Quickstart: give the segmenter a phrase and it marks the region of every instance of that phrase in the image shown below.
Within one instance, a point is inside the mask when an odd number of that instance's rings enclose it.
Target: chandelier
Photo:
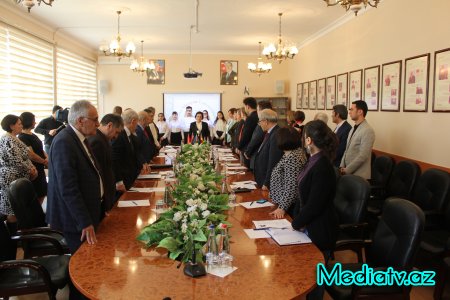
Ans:
[[[41,3],[43,3],[49,6],[52,6],[52,2],[55,0],[21,0],[13,0],[18,4],[23,3],[23,7],[24,5],[28,10],[29,14],[31,9],[35,4],[36,1],[37,1],[38,5],[40,6]]]
[[[101,51],[107,56],[114,55],[112,56],[117,56],[119,60],[119,62],[122,57],[129,57],[135,52],[136,48],[133,42],[131,41],[128,43],[124,53],[120,45],[121,40],[120,33],[120,17],[121,11],[117,11],[118,17],[118,29],[117,38],[112,40],[109,46],[105,45],[101,45],[100,47],[100,51]]]
[[[270,72],[272,68],[272,64],[263,62],[261,55],[261,42],[259,42],[259,49],[257,63],[251,63],[253,62],[248,63],[248,69],[253,73],[259,74],[257,75],[260,76],[261,74]]]
[[[369,5],[376,8],[378,4],[381,0],[324,0],[327,4],[327,6],[334,6],[339,4],[348,11],[352,10],[355,14],[356,17],[358,13],[363,7],[366,8],[368,4]]]
[[[141,44],[141,56],[139,60],[139,63],[137,59],[134,59],[131,65],[130,64],[130,69],[135,72],[139,72],[142,75],[147,72],[148,69],[155,69],[155,65],[153,63],[151,64],[147,62],[143,54],[143,45],[144,41],[142,39]]]
[[[273,43],[265,47],[262,53],[264,55],[268,58],[266,59],[272,59],[276,60],[280,63],[284,60],[288,58],[291,59],[298,53],[298,48],[294,45],[290,46],[286,46],[282,41],[281,34],[281,19],[282,13],[279,13],[279,34],[277,47],[277,49]]]

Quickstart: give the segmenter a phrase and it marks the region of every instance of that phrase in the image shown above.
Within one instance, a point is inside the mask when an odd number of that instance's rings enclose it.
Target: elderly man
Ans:
[[[139,148],[139,144],[136,135],[136,129],[138,122],[138,115],[133,109],[127,109],[122,115],[124,124],[124,128],[120,133],[116,139],[112,141],[112,162],[116,183],[116,187],[118,187],[122,184],[124,184],[126,189],[130,189],[136,179],[142,168],[142,163],[141,165],[138,158]]]
[[[100,126],[97,130],[96,135],[88,137],[88,140],[101,171],[102,175],[104,190],[104,195],[102,205],[102,216],[113,208],[116,197],[116,187],[112,166],[112,151],[110,141],[116,138],[123,128],[123,121],[120,115],[112,114],[106,114],[100,122]],[[117,186],[117,191],[125,192],[125,187],[124,184]]]
[[[100,222],[101,208],[101,203],[104,191],[102,180],[97,162],[88,143],[86,138],[96,134],[96,130],[99,125],[97,109],[89,102],[82,100],[74,103],[70,109],[68,120],[69,126],[61,131],[53,140],[49,157],[49,178],[47,202],[47,221],[52,228],[62,231],[72,254],[76,251],[85,239],[90,245],[96,243],[95,229]]]
[[[263,141],[262,142],[255,154],[254,174],[255,180],[259,187],[260,185],[264,191],[270,189],[270,179],[272,171],[275,166],[282,157],[283,153],[277,146],[276,134],[279,127],[277,124],[278,120],[276,112],[270,109],[264,109],[259,112],[259,123],[264,133]]]
[[[136,128],[136,134],[140,147],[138,155],[140,163],[143,165],[149,163],[157,152],[157,150],[155,146],[153,137],[148,134],[148,130],[145,129],[149,127],[150,119],[149,113],[145,111],[140,111],[138,114],[138,124]]]
[[[356,123],[350,132],[347,141],[346,149],[340,164],[340,174],[352,174],[360,176],[365,179],[371,179],[371,155],[372,149],[375,139],[375,132],[365,119],[368,109],[366,102],[361,100],[353,101],[349,112],[351,119]]]

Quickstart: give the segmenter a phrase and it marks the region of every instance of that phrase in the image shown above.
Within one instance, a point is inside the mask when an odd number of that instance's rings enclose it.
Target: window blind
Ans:
[[[54,100],[53,52],[53,46],[49,43],[17,29],[4,25],[0,22],[0,119],[9,114],[13,114],[20,115],[22,112],[29,111],[35,114],[37,121],[50,115]]]
[[[96,63],[76,55],[70,52],[60,48],[57,48],[56,60],[57,96],[57,104],[64,108],[71,106],[75,101],[82,100],[88,100],[96,107],[98,107],[97,88]]]

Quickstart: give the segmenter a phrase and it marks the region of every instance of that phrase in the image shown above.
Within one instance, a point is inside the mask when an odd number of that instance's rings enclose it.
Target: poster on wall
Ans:
[[[364,95],[363,100],[365,100],[370,111],[378,111],[379,95],[379,78],[380,66],[373,66],[375,67],[366,68],[364,71]]]
[[[450,112],[450,79],[449,75],[450,69],[450,48],[442,50],[436,51],[435,54],[434,77],[433,100],[433,112]]]
[[[426,112],[428,107],[428,88],[429,66],[430,53],[405,59],[405,65],[403,97],[403,111],[407,111]]]
[[[220,84],[223,85],[237,85],[238,83],[238,61],[226,60],[222,60],[221,59],[219,69],[220,67]]]
[[[357,100],[361,100],[362,96],[362,70],[358,70],[350,72],[349,85],[349,99],[350,103]]]
[[[326,79],[324,78],[317,80],[317,109],[325,109],[326,91]]]
[[[302,84],[300,83],[298,83],[297,86],[296,104],[296,106],[297,109],[302,109]]]
[[[336,102],[336,76],[331,76],[326,79],[326,108],[327,110],[331,110],[335,104]]]
[[[303,82],[302,100],[303,100],[302,104],[302,108],[304,109],[308,109],[309,107],[309,82],[305,82],[304,84]]]
[[[341,104],[347,106],[348,94],[348,73],[345,73],[337,75],[337,104]]]
[[[147,84],[150,84],[161,85],[165,83],[165,60],[159,59],[151,59],[149,60],[150,68],[146,70],[147,76]]]
[[[309,82],[309,109],[316,109],[317,97],[317,82],[316,80]]]
[[[402,61],[394,61],[396,62],[387,63],[382,65],[381,100],[381,111],[399,111],[400,107],[401,73]]]

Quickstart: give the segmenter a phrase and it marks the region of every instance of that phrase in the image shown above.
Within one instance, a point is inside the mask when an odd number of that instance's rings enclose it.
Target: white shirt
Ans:
[[[221,138],[225,136],[227,123],[223,120],[219,119],[214,126],[213,130],[213,134],[215,138]],[[217,131],[222,131],[222,135],[220,137],[217,135]]]
[[[346,120],[343,120],[339,123],[338,123],[334,131],[336,133],[341,126],[345,121]]]
[[[183,128],[185,132],[188,132],[190,128],[190,124],[196,121],[194,117],[192,116],[190,117],[184,117],[183,122],[184,120],[184,126]]]
[[[167,122],[163,121],[158,121],[157,120],[156,125],[158,128],[160,134],[164,134],[162,138],[165,139],[168,137],[170,130],[168,125]]]

